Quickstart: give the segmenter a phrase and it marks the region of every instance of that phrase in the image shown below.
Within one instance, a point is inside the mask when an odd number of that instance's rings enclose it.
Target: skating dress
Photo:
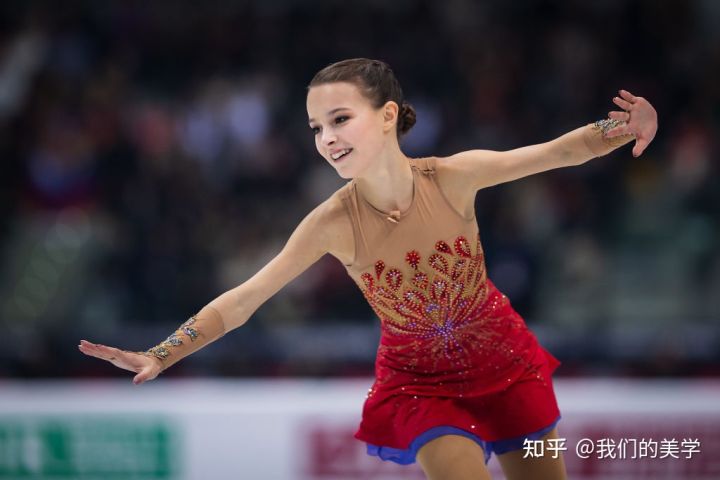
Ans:
[[[450,433],[471,438],[483,447],[486,463],[492,451],[498,454],[521,448],[525,438],[537,439],[553,428],[561,418],[550,376],[561,363],[540,345],[521,317],[488,277],[475,216],[467,219],[450,204],[437,181],[436,158],[409,159],[414,181],[412,204],[405,212],[382,212],[371,205],[359,192],[353,179],[337,191],[353,224],[355,254],[353,263],[344,266],[380,319],[381,337],[376,359],[375,380],[368,392],[356,438],[366,442],[368,454],[401,464],[413,463],[420,447],[437,436]]]

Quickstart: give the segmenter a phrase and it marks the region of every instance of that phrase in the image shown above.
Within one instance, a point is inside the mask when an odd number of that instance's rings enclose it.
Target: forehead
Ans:
[[[330,110],[340,107],[347,107],[358,108],[363,105],[367,105],[368,101],[365,99],[356,85],[348,82],[335,82],[314,86],[309,89],[306,101],[307,112],[310,118],[319,118],[326,115]]]

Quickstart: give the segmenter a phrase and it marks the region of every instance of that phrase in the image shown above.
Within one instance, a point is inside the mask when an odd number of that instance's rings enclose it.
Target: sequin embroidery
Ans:
[[[531,364],[518,353],[517,338],[507,334],[510,329],[524,328],[524,323],[517,318],[498,313],[500,309],[509,308],[508,298],[494,290],[494,296],[490,298],[483,252],[478,235],[473,253],[470,242],[463,236],[457,236],[451,244],[440,239],[426,259],[416,250],[409,250],[404,257],[406,272],[379,259],[373,266],[373,273],[365,272],[360,275],[363,294],[381,321],[383,336],[378,352],[381,367],[390,365],[378,379],[378,383],[390,382],[393,376],[412,373],[430,378],[445,376],[463,378],[455,386],[461,393],[469,371],[475,374],[487,371],[503,370],[518,363]],[[501,368],[496,353],[502,357]]]
[[[178,329],[159,344],[143,352],[137,352],[147,355],[153,356],[163,361],[167,359],[170,356],[171,352],[170,348],[180,346],[184,344],[180,335],[185,334],[193,342],[198,338],[199,334],[197,328],[191,326],[197,321],[194,315],[178,327]]]

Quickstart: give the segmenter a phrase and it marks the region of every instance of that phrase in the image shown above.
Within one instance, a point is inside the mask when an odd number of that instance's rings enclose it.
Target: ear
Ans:
[[[382,108],[383,120],[383,131],[386,132],[390,131],[396,125],[398,118],[399,111],[399,107],[397,103],[393,101],[389,101],[384,104]]]

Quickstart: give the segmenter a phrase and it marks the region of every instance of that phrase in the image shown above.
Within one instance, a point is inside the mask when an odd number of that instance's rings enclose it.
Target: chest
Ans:
[[[436,247],[439,242],[452,246],[458,237],[463,237],[473,243],[478,234],[474,211],[474,193],[464,189],[453,188],[448,182],[447,177],[439,175],[425,176],[415,176],[416,185],[412,204],[399,218],[391,218],[368,205],[351,189],[345,198],[347,210],[346,238],[352,241],[342,242],[343,250],[338,256],[354,278],[364,272],[374,269],[378,261],[386,265],[407,266],[408,256],[419,256],[424,259],[436,253]]]

